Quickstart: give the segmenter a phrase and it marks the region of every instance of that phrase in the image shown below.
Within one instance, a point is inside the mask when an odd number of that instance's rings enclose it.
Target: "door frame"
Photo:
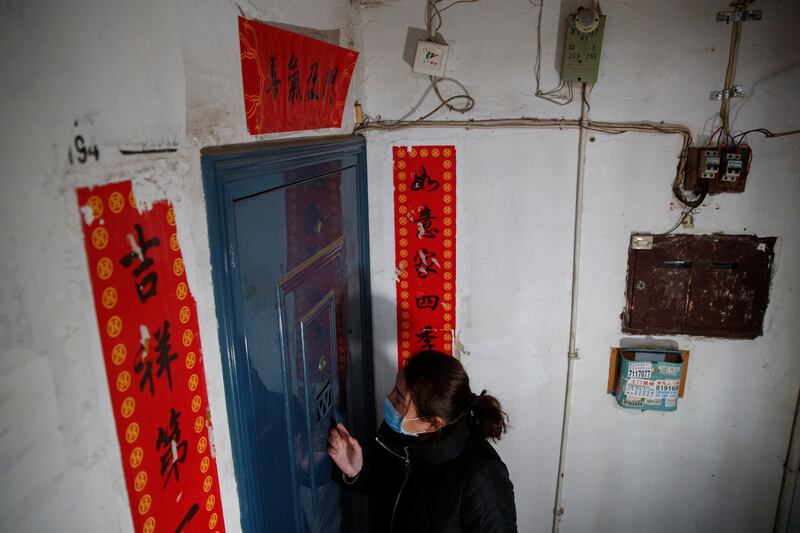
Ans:
[[[242,322],[235,310],[239,299],[235,284],[239,282],[233,243],[234,235],[233,204],[234,200],[304,181],[306,176],[287,177],[287,173],[302,163],[303,167],[315,166],[325,173],[352,167],[344,161],[355,162],[357,186],[361,318],[362,346],[360,361],[353,361],[348,351],[346,386],[349,403],[358,401],[363,407],[363,419],[351,419],[351,432],[363,442],[370,439],[375,430],[372,324],[369,253],[366,145],[364,137],[349,135],[339,135],[242,144],[205,148],[200,151],[207,215],[212,276],[228,420],[242,527],[243,531],[256,531],[259,524],[269,524],[261,504],[261,491],[258,476],[251,474],[258,471],[252,403]]]

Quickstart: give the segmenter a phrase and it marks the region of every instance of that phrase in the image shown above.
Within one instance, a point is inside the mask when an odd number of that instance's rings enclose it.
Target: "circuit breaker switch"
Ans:
[[[721,160],[720,154],[718,150],[705,150],[701,152],[700,166],[701,174],[701,178],[714,180],[718,177],[720,168]]]
[[[725,171],[721,178],[724,181],[736,182],[742,174],[743,166],[742,154],[737,153],[731,153],[729,152],[725,154]]]

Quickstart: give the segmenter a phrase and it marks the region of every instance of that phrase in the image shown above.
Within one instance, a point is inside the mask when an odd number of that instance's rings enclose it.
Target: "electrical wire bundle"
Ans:
[[[688,127],[676,124],[645,122],[623,122],[581,121],[574,119],[548,119],[525,117],[516,118],[453,120],[428,120],[443,107],[463,113],[473,108],[476,101],[466,92],[445,99],[437,87],[438,78],[431,76],[432,86],[441,103],[430,112],[414,120],[372,120],[368,116],[355,127],[354,133],[370,130],[393,130],[411,127],[427,127],[432,128],[453,127],[469,129],[524,128],[551,129],[575,129],[583,127],[588,130],[606,134],[647,133],[681,135],[682,143],[672,187],[673,196],[685,206],[676,224],[667,231],[656,235],[665,235],[675,230],[702,204],[708,193],[708,180],[702,180],[700,188],[693,197],[688,197],[682,186],[685,180],[688,163],[689,149],[692,144],[692,134]],[[736,72],[736,65],[741,34],[741,21],[734,21],[728,63],[726,70],[725,88],[719,114],[722,124],[712,133],[705,148],[715,147],[722,150],[731,147],[736,150],[745,145],[746,136],[755,132],[771,138],[800,134],[800,129],[775,133],[765,128],[756,128],[732,134],[730,128],[730,98]],[[529,0],[531,4],[539,8],[537,24],[537,51],[534,74],[536,84],[535,95],[558,105],[565,105],[573,101],[573,89],[569,82],[562,82],[554,89],[542,91],[540,87],[542,11],[544,0]],[[442,0],[428,0],[427,26],[433,41],[442,24],[442,12],[460,3],[473,3],[479,0],[456,0],[442,8],[438,7]],[[745,10],[754,0],[737,0],[730,5],[736,10]],[[582,96],[584,104],[588,110],[588,98],[591,88],[584,85]],[[451,102],[464,98],[468,102],[462,106],[455,106]]]
[[[572,84],[562,80],[559,85],[552,89],[545,91],[541,90],[541,77],[540,73],[541,67],[541,51],[542,47],[541,38],[542,16],[544,0],[539,0],[538,4],[532,0],[528,0],[532,5],[539,7],[537,21],[537,45],[534,69],[535,87],[534,95],[557,105],[564,106],[572,102],[574,97]]]
[[[465,113],[473,109],[475,105],[475,100],[464,87],[459,84],[464,92],[448,98],[444,98],[438,86],[438,82],[441,78],[434,76],[430,76],[432,87],[441,104],[426,116],[431,116],[443,107],[447,107],[449,110],[461,113]],[[443,22],[442,13],[454,6],[461,3],[473,3],[479,0],[456,0],[444,7],[440,8],[437,6],[442,0],[429,0],[427,4],[428,9],[427,24],[427,28],[429,32],[431,41],[435,41],[437,33],[442,26]],[[465,100],[465,103],[461,105],[452,105],[453,100]],[[436,27],[433,27],[433,21],[434,17],[438,19]]]

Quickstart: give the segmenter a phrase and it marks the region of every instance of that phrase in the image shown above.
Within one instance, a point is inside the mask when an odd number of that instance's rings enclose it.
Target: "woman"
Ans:
[[[440,352],[426,351],[413,356],[398,374],[395,387],[384,402],[384,421],[379,430],[376,443],[365,458],[360,445],[341,423],[330,430],[328,454],[341,471],[344,483],[353,489],[370,493],[376,507],[379,521],[374,530],[395,533],[516,532],[516,518],[513,489],[507,469],[487,439],[498,440],[506,430],[506,417],[497,399],[483,392],[478,396],[471,392],[468,377],[459,361]]]

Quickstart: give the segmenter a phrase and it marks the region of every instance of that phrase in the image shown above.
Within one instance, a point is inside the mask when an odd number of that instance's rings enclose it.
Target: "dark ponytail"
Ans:
[[[470,424],[485,438],[490,438],[498,441],[507,430],[508,416],[503,410],[499,401],[496,397],[486,394],[487,390],[483,390],[479,395],[475,395],[470,408]]]
[[[478,396],[470,390],[469,379],[461,363],[453,357],[438,351],[423,351],[412,356],[405,367],[404,372],[407,389],[420,417],[425,418],[441,417],[448,426],[467,417],[470,425],[475,432],[482,437],[498,441],[507,430],[508,417],[496,397],[486,394],[485,389]]]

